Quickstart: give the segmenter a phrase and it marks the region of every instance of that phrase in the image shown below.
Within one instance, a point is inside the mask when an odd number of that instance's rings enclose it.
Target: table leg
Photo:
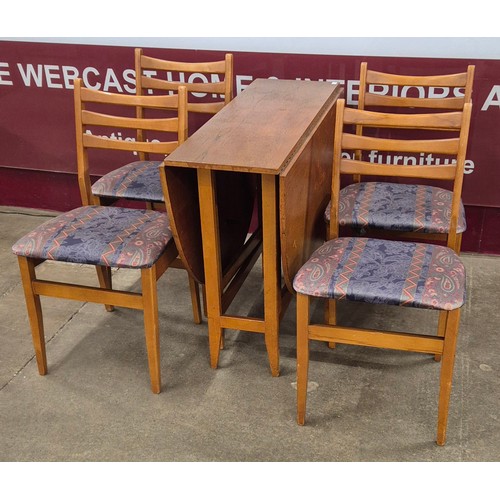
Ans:
[[[211,368],[217,368],[219,359],[222,330],[220,318],[222,313],[222,270],[220,250],[219,228],[217,208],[215,172],[199,168],[197,172],[198,180],[200,213],[203,247],[205,278],[206,301],[208,321],[208,327],[210,358]]]
[[[278,236],[279,232],[279,222],[278,218],[276,177],[272,175],[262,175],[262,210],[263,244],[262,258],[263,262],[264,302],[265,340],[272,376],[279,376],[279,329],[281,298],[281,267],[280,248]]]

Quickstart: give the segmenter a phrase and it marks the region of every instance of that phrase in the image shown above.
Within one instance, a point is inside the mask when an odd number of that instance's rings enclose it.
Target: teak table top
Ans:
[[[256,79],[249,87],[249,91],[245,90],[167,157],[164,164],[170,166],[201,168],[279,175],[284,171],[292,155],[322,114],[323,110],[331,105],[338,96],[335,85],[327,82],[317,82],[290,80]]]

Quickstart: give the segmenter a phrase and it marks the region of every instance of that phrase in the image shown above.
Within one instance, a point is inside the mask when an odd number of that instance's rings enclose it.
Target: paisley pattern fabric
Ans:
[[[86,206],[80,207],[46,222],[33,230],[14,244],[12,249],[15,254],[33,258],[113,267],[140,268],[152,267],[172,238],[168,216],[164,213],[155,211],[130,209],[117,207]]]
[[[432,244],[391,241],[368,238],[339,238],[327,242],[321,246],[301,268],[294,279],[293,288],[301,294],[329,298],[431,309],[450,310],[461,308],[465,299],[465,268],[456,253],[449,248]]]
[[[339,214],[339,224],[359,229],[368,228],[387,230],[432,233],[447,233],[449,229],[451,213],[452,192],[447,190],[431,186],[402,184],[381,182],[363,182],[349,185],[340,191]],[[466,231],[465,211],[461,201],[457,230],[457,234]],[[330,221],[330,203],[325,211],[325,220]]]
[[[124,198],[136,200],[158,202],[163,202],[164,200],[160,178],[159,167],[162,163],[158,161],[137,161],[126,165],[103,176],[92,185],[92,193],[97,196],[102,196],[118,198]]]

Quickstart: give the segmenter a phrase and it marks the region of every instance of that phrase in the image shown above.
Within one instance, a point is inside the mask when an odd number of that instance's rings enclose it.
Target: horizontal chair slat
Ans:
[[[467,80],[467,73],[460,73],[448,75],[424,76],[394,75],[370,70],[368,70],[366,79],[368,84],[372,83],[379,84],[421,86],[459,87],[464,87]]]
[[[153,69],[169,71],[201,72],[214,73],[225,73],[225,60],[202,63],[198,62],[194,63],[171,61],[167,61],[146,56],[141,56],[141,67],[149,69]]]
[[[309,325],[309,339],[316,340],[334,342],[371,347],[375,347],[433,354],[442,354],[443,350],[443,339],[438,337],[394,332],[381,332],[373,330],[342,327],[336,327],[333,331],[331,327],[319,325]]]
[[[206,93],[223,94],[225,90],[225,81],[220,82],[202,82],[182,83],[182,86],[185,86],[188,92],[199,92]],[[141,83],[144,88],[162,90],[168,90],[177,91],[180,82],[173,82],[156,78],[142,76]]]
[[[342,159],[340,165],[340,172],[343,174],[358,174],[363,175],[390,176],[413,178],[422,178],[440,180],[450,180],[454,179],[456,172],[456,166],[452,165],[439,166],[395,165],[374,163],[362,161],[346,159]]]
[[[178,95],[176,94],[171,95],[147,96],[143,96],[124,94],[120,94],[106,93],[85,88],[81,88],[81,98],[82,102],[88,102],[120,105],[129,106],[138,106],[148,108],[170,108],[174,109],[178,107]]]
[[[350,108],[344,108],[344,122],[346,123],[377,127],[412,128],[425,128],[430,130],[441,129],[458,130],[461,125],[463,114],[462,112],[434,113],[411,114],[401,113],[381,113]]]
[[[403,107],[425,108],[444,109],[462,109],[465,101],[464,97],[428,98],[406,97],[401,97],[368,93],[365,96],[365,105],[370,106],[375,106],[398,107],[404,103]]]
[[[224,102],[214,102],[210,103],[188,103],[187,108],[189,112],[206,113],[210,113],[214,114],[221,110],[224,106]]]
[[[172,152],[178,145],[178,141],[166,142],[151,142],[129,141],[105,138],[98,136],[83,134],[83,146],[87,148],[106,149],[113,149],[125,151],[134,151],[161,154],[167,154]]]
[[[242,330],[251,331],[257,333],[265,333],[265,324],[263,320],[259,318],[252,317],[230,316],[225,315],[221,319],[221,327],[229,329],[238,330]]]
[[[375,150],[401,152],[407,152],[418,153],[424,151],[428,153],[443,154],[454,155],[458,153],[459,145],[459,138],[427,140],[404,140],[377,138],[344,133],[342,136],[342,148],[346,149],[367,150]]]
[[[141,295],[133,292],[100,289],[98,288],[81,285],[70,284],[41,280],[34,280],[32,284],[34,293],[38,295],[47,296],[57,298],[64,298],[72,300],[85,301],[96,303],[107,304],[135,309],[143,309],[143,300]]]
[[[82,113],[82,124],[87,125],[104,126],[146,130],[170,132],[177,132],[178,128],[178,117],[166,118],[140,118],[120,117],[87,111],[83,110]]]

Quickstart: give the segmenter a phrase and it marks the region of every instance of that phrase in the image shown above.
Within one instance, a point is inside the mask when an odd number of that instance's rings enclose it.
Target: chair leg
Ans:
[[[201,307],[199,286],[197,282],[189,275],[189,286],[193,312],[194,324],[201,324],[202,321],[201,316]]]
[[[95,265],[98,278],[100,288],[107,289],[112,289],[112,282],[111,269],[110,267]],[[114,306],[106,304],[105,307],[106,311],[110,312],[114,311]]]
[[[460,316],[460,308],[452,311],[447,312],[446,329],[444,341],[444,346],[441,370],[439,402],[438,407],[438,415],[437,444],[441,446],[445,445],[449,403],[451,392],[453,371]]]
[[[326,324],[331,325],[336,325],[337,320],[336,307],[336,301],[333,299],[331,299],[327,301],[326,319]],[[328,347],[333,350],[336,346],[335,342],[328,342]]]
[[[18,259],[26,303],[29,320],[31,328],[32,337],[39,374],[44,376],[47,372],[47,363],[46,354],[42,311],[41,306],[40,297],[34,294],[32,286],[32,281],[36,278],[34,261],[26,257],[18,256]]]
[[[463,234],[463,233],[459,233],[458,235],[457,233],[456,244],[454,249],[457,254],[458,255],[460,255],[461,251],[462,238]]]
[[[438,337],[444,338],[445,336],[446,328],[446,324],[448,317],[448,312],[446,311],[440,311],[439,313],[438,326],[438,331],[437,333]],[[441,354],[436,354],[435,353],[434,358],[436,362],[440,362],[442,358]]]
[[[202,284],[201,288],[202,296],[203,309],[203,313],[205,317],[208,317],[207,307],[206,296],[206,289],[205,284]]]
[[[141,274],[143,302],[144,306],[144,320],[146,344],[152,392],[156,394],[161,393],[161,376],[160,363],[159,340],[159,330],[158,301],[156,275],[156,266],[150,268],[142,269]]]
[[[307,395],[308,372],[309,360],[309,341],[308,334],[309,312],[309,307],[310,299],[307,295],[297,294],[297,422],[300,426],[305,424],[306,401]]]

